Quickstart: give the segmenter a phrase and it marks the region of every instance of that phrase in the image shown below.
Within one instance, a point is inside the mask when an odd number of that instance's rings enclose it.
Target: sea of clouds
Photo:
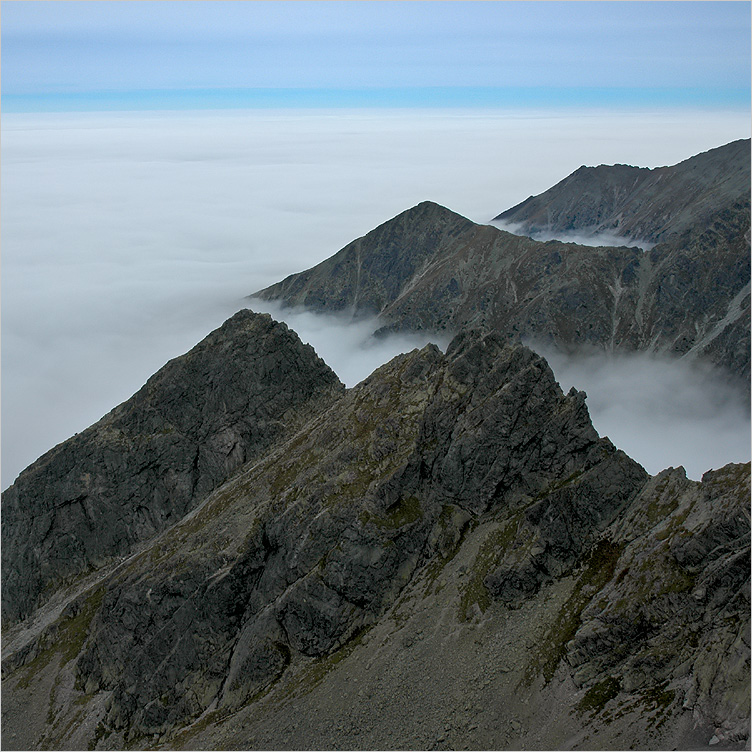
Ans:
[[[185,352],[240,307],[264,308],[246,296],[288,275],[312,266],[401,211],[429,198],[481,223],[551,186],[580,166],[619,162],[652,167],[676,162],[750,133],[746,113],[560,113],[481,111],[256,111],[247,112],[30,114],[6,114],[2,121],[1,199],[2,205],[2,488],[7,487],[24,467],[58,442],[85,428],[132,394],[167,360]],[[650,393],[656,383],[675,384],[687,364],[672,364],[670,373],[653,360],[632,373],[638,404],[651,405],[621,436],[617,414],[625,391],[603,378],[603,392],[587,379],[608,369],[585,368],[574,385],[587,389],[595,426],[652,471],[683,463],[694,478],[710,467],[749,457],[749,421],[745,404],[732,394],[726,411],[696,412],[703,388],[711,396],[718,390],[709,376],[690,394],[668,387],[655,400]],[[351,323],[288,310],[285,320],[329,362],[347,384],[352,386],[395,353],[426,343],[424,338],[405,337],[369,344],[374,322]],[[670,436],[668,415],[688,416]],[[561,380],[568,364],[553,367]],[[634,419],[638,409],[625,407],[622,412]],[[713,436],[716,454],[707,448]]]
[[[750,458],[750,421],[748,404],[737,383],[731,383],[708,365],[658,356],[652,353],[627,353],[607,355],[601,351],[567,355],[544,346],[528,344],[547,359],[565,393],[573,386],[587,393],[587,403],[594,425],[601,436],[608,436],[614,444],[638,461],[653,475],[668,467],[684,466],[689,478],[699,479],[706,470],[717,469],[730,462],[747,462]]]

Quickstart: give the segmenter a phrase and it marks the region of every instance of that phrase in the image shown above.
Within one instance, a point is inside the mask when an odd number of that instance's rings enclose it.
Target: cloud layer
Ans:
[[[670,466],[683,466],[690,478],[699,479],[706,470],[716,469],[730,462],[745,462],[750,460],[750,418],[745,396],[709,367],[647,353],[621,354],[606,357],[605,353],[585,353],[569,356],[531,342],[531,347],[546,357],[565,393],[573,386],[587,393],[587,403],[593,423],[601,436],[608,436],[614,444],[640,463],[653,475]]]
[[[370,336],[383,324],[377,318],[353,320],[347,315],[316,314],[298,307],[285,308],[274,302],[250,299],[247,306],[253,311],[269,313],[275,320],[283,321],[300,336],[302,341],[313,346],[317,353],[337,374],[342,382],[349,388],[354,386],[371,374],[374,370],[397,355],[433,343],[445,350],[451,338],[444,333],[422,332],[418,333],[402,333],[376,338]]]
[[[134,392],[170,358],[186,351],[236,310],[249,304],[244,296],[325,259],[357,237],[418,202],[431,199],[480,222],[553,185],[582,164],[628,162],[642,166],[667,165],[750,133],[747,117],[719,113],[618,115],[586,112],[578,116],[536,112],[275,112],[235,113],[4,116],[2,123],[2,466],[2,486],[7,487],[21,470],[50,447],[89,425]],[[353,359],[367,369],[387,352],[360,350]]]
[[[594,247],[599,246],[612,246],[616,247],[623,246],[632,247],[636,246],[644,250],[649,250],[656,244],[637,238],[632,238],[604,232],[596,233],[591,233],[572,231],[567,231],[554,233],[549,231],[529,233],[522,230],[522,223],[513,223],[495,219],[491,224],[500,229],[514,234],[527,235],[536,240],[543,242],[556,239],[565,242]]]

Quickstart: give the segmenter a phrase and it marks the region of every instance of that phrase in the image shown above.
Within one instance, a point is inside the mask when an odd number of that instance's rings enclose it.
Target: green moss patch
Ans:
[[[584,474],[583,470],[573,472],[569,477],[556,481],[552,483],[542,491],[538,493],[533,497],[533,501],[537,501],[548,496],[558,490],[574,483]]]
[[[397,529],[416,521],[422,518],[423,514],[422,508],[419,499],[415,496],[411,496],[403,498],[396,504],[388,510],[387,514],[383,516],[377,516],[365,510],[361,512],[360,519],[363,524],[371,523],[379,527],[391,529]]]
[[[481,545],[472,565],[470,581],[464,591],[461,598],[458,611],[458,619],[463,622],[470,621],[471,607],[477,603],[481,612],[485,612],[491,604],[491,597],[484,583],[485,578],[501,561],[505,553],[516,537],[522,513],[518,513],[489,533]]]
[[[670,711],[676,700],[676,691],[667,687],[667,681],[651,686],[632,695],[630,700],[624,702],[612,718],[608,713],[603,716],[608,721],[617,720],[631,713],[638,713],[642,717],[646,718],[648,726],[657,729],[664,725],[670,716]]]
[[[601,712],[609,701],[618,696],[621,688],[621,683],[619,679],[615,677],[609,677],[597,683],[587,691],[576,707],[579,713],[583,713],[588,712],[593,715]]]
[[[528,678],[530,682],[541,672],[546,682],[550,681],[566,651],[566,645],[575,635],[581,624],[581,615],[584,609],[597,594],[613,578],[617,563],[622,552],[622,546],[607,539],[601,539],[592,550],[570,596],[560,610],[553,624],[546,633],[542,641],[537,661],[532,664]]]
[[[46,645],[33,660],[21,669],[23,673],[19,681],[19,686],[26,688],[38,673],[46,667],[55,655],[61,655],[60,668],[78,656],[88,635],[91,622],[95,615],[100,609],[105,592],[105,588],[101,587],[91,593],[75,615],[70,617],[62,617],[57,624],[57,629],[52,636],[41,638]]]

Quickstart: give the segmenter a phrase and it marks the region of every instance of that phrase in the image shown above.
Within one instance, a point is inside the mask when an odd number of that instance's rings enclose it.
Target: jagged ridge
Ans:
[[[402,681],[394,671],[400,652],[377,647],[408,624],[434,624],[426,649],[460,665],[480,650],[496,675],[506,675],[500,694],[472,691],[478,717],[509,702],[518,732],[540,737],[554,706],[559,708],[544,746],[560,746],[572,713],[585,714],[594,740],[612,740],[614,746],[648,736],[645,713],[633,708],[660,696],[660,719],[670,734],[687,734],[685,719],[694,717],[708,739],[714,728],[728,741],[746,739],[748,684],[749,534],[745,511],[749,490],[749,466],[729,467],[694,484],[677,470],[650,480],[644,470],[592,430],[582,392],[562,393],[545,361],[524,347],[507,345],[498,335],[468,330],[453,340],[444,356],[434,345],[394,359],[352,390],[322,406],[294,433],[283,436],[178,524],[161,533],[141,554],[107,570],[96,585],[73,601],[60,619],[5,658],[4,669],[13,702],[5,720],[28,735],[29,746],[105,742],[115,747],[156,736],[183,747],[185,723],[205,712],[212,736],[203,736],[203,747],[254,745],[250,735],[229,714],[245,713],[260,730],[268,718],[297,716],[308,700],[294,699],[296,686],[314,694],[299,746],[332,747],[339,739],[337,730],[323,731],[316,701],[332,707],[331,693],[316,694],[316,670],[329,671],[341,662],[340,681],[363,675],[365,658],[393,683],[382,687],[386,697],[432,684],[420,711],[394,708],[405,738],[379,723],[370,702],[344,694],[375,734],[370,745],[421,747],[418,718],[441,712],[450,688],[439,665],[429,658]],[[539,641],[495,652],[490,634],[517,634],[533,623]],[[516,746],[506,732],[488,726],[482,747]],[[609,727],[603,714],[622,709],[628,719]],[[268,746],[276,748],[292,743],[279,728]],[[452,634],[470,640],[452,659]],[[67,692],[44,695],[44,681],[52,680]],[[25,702],[24,726],[18,723],[18,702]],[[497,629],[478,631],[489,620]]]
[[[241,310],[189,352],[165,364],[135,395],[86,430],[52,449],[21,473],[13,485],[2,494],[2,609],[4,623],[10,624],[24,617],[62,585],[134,550],[134,546],[178,521],[243,464],[266,449],[294,423],[296,411],[304,414],[310,401],[328,400],[343,387],[331,369],[285,325],[273,321],[270,316]]]

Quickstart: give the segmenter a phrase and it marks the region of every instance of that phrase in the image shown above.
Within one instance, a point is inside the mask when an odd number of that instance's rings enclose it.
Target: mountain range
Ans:
[[[547,229],[591,229],[594,212],[600,216],[637,217],[648,237],[667,238],[647,251],[635,246],[594,247],[556,241],[541,242],[487,225],[479,225],[433,202],[424,202],[388,221],[318,265],[255,293],[253,297],[317,311],[379,317],[382,332],[426,330],[457,332],[468,326],[493,330],[518,340],[550,344],[566,351],[592,347],[609,351],[648,351],[710,362],[746,386],[750,376],[750,141],[737,141],[672,167],[653,170],[623,167],[582,168],[550,190],[498,216],[530,223],[542,213],[556,219]],[[566,217],[560,207],[581,200],[586,204],[581,214]],[[612,234],[636,230],[632,222],[614,226],[609,218],[608,228]],[[686,189],[693,176],[700,176],[694,190]],[[668,229],[674,215],[678,218],[673,231]]]
[[[262,297],[353,316],[378,315],[386,331],[432,327],[454,333],[445,353],[433,344],[396,357],[350,390],[296,333],[267,315],[242,309],[186,354],[167,363],[134,396],[30,465],[2,496],[2,745],[4,749],[583,749],[748,748],[750,728],[750,465],[732,464],[691,481],[680,467],[652,475],[593,429],[583,391],[563,392],[545,360],[518,340],[537,337],[564,348],[651,349],[705,359],[743,375],[749,368],[749,198],[720,196],[705,218],[670,233],[653,248],[580,246],[556,241],[544,243],[475,223],[429,201],[402,213],[319,265],[263,291]],[[729,158],[739,143],[707,154]],[[714,202],[698,188],[698,207]]]
[[[748,139],[736,141],[690,158],[674,166],[651,169],[622,165],[583,166],[559,183],[539,196],[533,196],[496,216],[495,220],[513,223],[524,234],[577,232],[595,235],[604,233],[656,243],[668,240],[671,236],[680,235],[694,226],[708,224],[719,210],[749,198],[750,172],[750,143]]]

